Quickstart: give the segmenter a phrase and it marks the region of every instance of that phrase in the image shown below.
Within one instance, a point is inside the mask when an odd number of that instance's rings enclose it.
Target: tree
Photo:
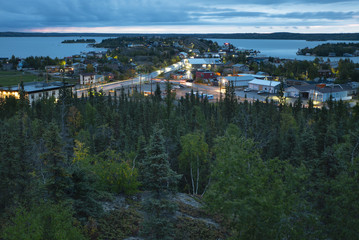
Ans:
[[[154,93],[154,99],[157,101],[161,101],[162,97],[161,94],[161,90],[159,85],[157,82],[156,87],[156,89]]]
[[[14,215],[10,220],[7,225],[5,225],[1,232],[0,237],[5,240],[46,240],[50,239],[57,240],[86,240],[82,233],[81,229],[77,228],[73,225],[74,221],[70,208],[65,205],[56,205],[49,203],[41,203],[33,206],[28,210],[21,206],[16,209]]]
[[[95,70],[92,64],[87,64],[86,69],[86,73],[93,73]]]
[[[305,168],[294,169],[286,162],[276,159],[265,161],[262,160],[254,142],[250,139],[246,139],[239,135],[239,129],[233,125],[230,125],[225,135],[216,139],[216,144],[214,150],[216,157],[211,176],[211,184],[205,196],[205,200],[210,210],[223,215],[230,221],[232,231],[233,239],[299,239],[304,236],[305,239],[315,238],[315,231],[310,230],[310,226],[315,226],[314,218],[310,212],[304,200],[299,198],[298,192],[302,191],[302,184],[306,177]]]
[[[144,171],[144,178],[147,181],[143,183],[145,188],[150,191],[150,196],[144,204],[144,209],[146,212],[145,218],[143,225],[142,235],[150,239],[173,239],[172,221],[175,213],[176,206],[170,199],[170,194],[175,191],[177,180],[178,182],[179,177],[170,167],[164,144],[164,139],[162,135],[162,130],[155,127],[154,132],[150,139],[149,145],[146,152],[146,157],[142,163]]]
[[[40,157],[47,169],[48,175],[46,186],[49,193],[53,200],[57,202],[64,200],[68,192],[68,188],[70,181],[69,175],[65,168],[66,163],[65,160],[65,156],[61,149],[63,145],[59,134],[59,130],[57,125],[53,122],[51,122],[48,128],[45,132],[44,136],[46,151]]]
[[[205,189],[208,179],[208,174],[207,170],[209,165],[208,162],[208,146],[204,139],[204,134],[198,133],[189,133],[186,135],[181,137],[181,145],[182,151],[179,157],[179,167],[185,179],[186,185],[191,185],[191,190],[192,194],[197,194],[204,193]]]

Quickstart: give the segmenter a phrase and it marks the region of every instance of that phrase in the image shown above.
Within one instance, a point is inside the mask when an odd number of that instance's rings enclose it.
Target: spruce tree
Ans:
[[[52,121],[44,135],[45,145],[47,151],[40,156],[44,163],[47,168],[48,174],[48,181],[47,179],[46,187],[51,198],[57,202],[64,200],[68,188],[69,182],[69,175],[64,167],[65,167],[65,155],[62,151],[62,146],[63,146],[59,132],[58,126]]]
[[[144,206],[145,214],[145,219],[143,225],[142,235],[148,239],[173,239],[173,232],[172,230],[173,224],[171,223],[175,212],[176,206],[170,199],[171,194],[174,193],[177,181],[178,181],[179,177],[170,167],[168,156],[165,149],[164,140],[161,130],[155,127],[154,132],[150,139],[149,145],[146,151],[146,156],[142,163],[143,173],[143,178],[147,180],[143,183],[146,190],[149,190],[149,197],[145,202]]]

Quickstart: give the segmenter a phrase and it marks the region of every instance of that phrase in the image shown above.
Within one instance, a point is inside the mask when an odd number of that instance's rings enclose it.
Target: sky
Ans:
[[[255,33],[287,32],[308,33],[359,33],[359,0],[227,0],[0,0],[0,31],[25,32],[80,32],[103,33]]]

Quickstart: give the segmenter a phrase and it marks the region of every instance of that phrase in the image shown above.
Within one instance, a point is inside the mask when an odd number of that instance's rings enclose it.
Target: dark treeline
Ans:
[[[62,43],[96,43],[96,40],[94,39],[75,39],[77,40],[71,39],[73,40],[63,40]]]
[[[49,99],[36,102],[30,108],[22,94],[20,100],[8,99],[0,102],[0,214],[1,233],[3,239],[111,239],[108,228],[101,228],[103,221],[103,212],[100,202],[113,194],[122,193],[126,195],[145,190],[153,192],[153,200],[145,204],[150,214],[144,220],[139,234],[155,239],[180,239],[179,235],[172,236],[168,225],[157,234],[151,225],[163,226],[163,215],[155,210],[158,206],[169,215],[174,209],[168,201],[163,202],[164,196],[170,195],[170,183],[177,183],[178,191],[203,197],[208,210],[227,220],[229,235],[234,239],[357,239],[359,229],[358,177],[359,165],[359,107],[350,108],[343,102],[328,102],[328,107],[316,110],[310,102],[308,108],[303,108],[299,99],[293,106],[277,105],[271,102],[238,103],[232,88],[228,88],[222,99],[216,103],[210,103],[193,95],[177,100],[170,93],[163,100],[158,88],[154,97],[144,97],[135,92],[131,97],[123,90],[116,96],[110,97],[95,93],[86,98],[76,98],[64,89],[59,100]],[[96,234],[90,229],[96,222],[100,228]],[[203,239],[202,235],[187,239]]]
[[[342,55],[346,53],[349,54],[353,54],[356,52],[355,51],[359,50],[359,44],[357,43],[325,43],[327,44],[322,44],[313,48],[308,48],[300,49],[297,53],[301,55],[305,55],[308,53],[312,55],[324,57],[326,57],[333,53],[337,56],[344,56]]]
[[[288,61],[281,65],[276,66],[272,63],[274,59],[270,58],[272,62],[266,63],[253,63],[249,66],[255,71],[258,71],[259,69],[273,76],[283,77],[292,79],[303,80],[314,80],[317,78],[323,78],[318,71],[323,70],[331,70],[331,77],[336,77],[336,83],[345,83],[355,81],[359,81],[359,71],[357,71],[359,64],[354,62],[349,59],[340,59],[338,62],[338,67],[334,69],[330,65],[330,61],[325,62],[321,59],[317,58],[313,61],[300,61],[296,60],[292,61]]]
[[[0,32],[0,37],[69,37],[69,36],[73,37],[77,36],[84,37],[114,37],[129,36],[133,37],[136,36],[150,36],[148,37],[157,36],[170,37],[187,36],[205,38],[212,38],[235,39],[282,39],[305,40],[315,41],[332,40],[359,40],[359,33],[314,33],[310,34],[298,33],[283,32],[267,33],[237,33],[223,34],[219,33],[203,34],[134,34],[126,33],[120,34],[102,33],[35,33],[13,32]]]

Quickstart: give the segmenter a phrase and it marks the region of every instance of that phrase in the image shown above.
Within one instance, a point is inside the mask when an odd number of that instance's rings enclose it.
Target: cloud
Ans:
[[[270,17],[279,18],[302,19],[306,20],[307,19],[320,19],[337,20],[341,20],[352,19],[355,17],[359,16],[359,12],[290,12],[292,13],[281,14],[277,14],[267,15]]]
[[[254,0],[245,2],[236,0],[178,0],[174,1],[164,0],[88,0],[11,0],[2,2],[0,12],[0,31],[29,29],[79,27],[85,28],[104,27],[147,26],[210,26],[226,25],[241,26],[281,26],[286,24],[290,26],[307,26],[311,24],[334,25],[338,22],[342,24],[357,24],[359,20],[359,9],[354,1],[328,0],[323,3],[311,0]]]

